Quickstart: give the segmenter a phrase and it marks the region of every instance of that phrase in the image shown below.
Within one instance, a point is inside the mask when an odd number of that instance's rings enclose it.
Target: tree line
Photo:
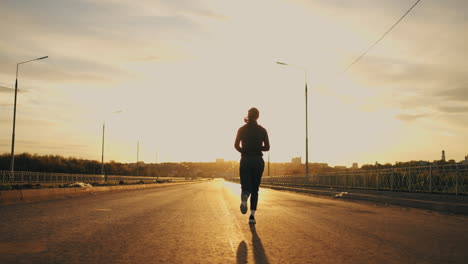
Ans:
[[[117,175],[163,177],[201,177],[205,178],[218,177],[233,177],[238,176],[239,165],[238,161],[209,162],[191,162],[169,163],[124,163],[113,161],[104,163],[104,173],[107,175]],[[72,157],[65,157],[57,155],[42,155],[26,153],[15,155],[15,171],[25,171],[59,173],[88,174],[101,174],[101,162],[96,160],[83,159]],[[453,160],[446,161],[439,160],[432,162],[420,161],[397,162],[393,164],[388,163],[384,164],[366,164],[361,166],[361,170],[368,170],[392,168],[411,167],[435,165],[458,164]],[[305,164],[283,163],[271,163],[269,167],[266,161],[264,175],[286,175],[303,174],[305,170]],[[343,171],[343,168],[337,168],[331,167],[326,163],[309,163],[309,173],[321,173],[339,171]],[[0,170],[10,170],[10,155],[5,153],[0,156]],[[349,168],[347,170],[354,170]]]
[[[141,162],[137,163],[124,163],[113,161],[104,162],[104,173],[107,175],[148,176],[153,177],[203,177],[207,178],[216,177],[223,177],[227,174],[231,173],[235,167],[233,162],[224,162],[220,163],[212,162],[198,162],[194,163],[190,162],[172,163],[147,163]],[[70,157],[65,157],[58,155],[42,155],[25,153],[15,155],[15,171],[27,171],[57,173],[88,174],[96,174],[100,175],[102,170],[100,161]],[[0,170],[10,170],[10,154],[5,153],[0,155]]]

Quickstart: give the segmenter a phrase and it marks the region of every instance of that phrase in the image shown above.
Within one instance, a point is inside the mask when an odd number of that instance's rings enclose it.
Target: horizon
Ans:
[[[239,160],[228,160],[221,158],[217,158],[212,161],[167,161],[163,162],[151,161],[153,162],[138,161],[138,163],[146,164],[148,165],[152,164],[177,163],[234,163],[239,163]],[[376,162],[358,163],[356,162],[359,168],[366,165],[374,165],[377,163],[380,165],[387,165],[389,164],[393,166],[399,163],[421,162],[425,162],[432,163],[442,161],[442,159],[424,160],[416,160],[398,160],[394,162],[382,162],[374,161]],[[64,156],[56,154],[47,154],[29,153],[25,152],[15,154],[15,156],[23,155],[40,156],[58,156],[65,159],[74,159],[91,161],[95,161],[101,164],[101,161],[96,159],[89,159],[80,157],[72,156]],[[352,168],[355,163],[349,164],[334,164],[315,162],[309,161],[309,165],[316,165],[325,164],[331,168],[341,167]],[[460,159],[456,159],[445,156],[445,160],[444,161],[448,163],[452,161],[452,160],[458,163],[466,161],[467,155]],[[109,160],[104,163],[109,163],[113,162],[125,164],[137,164],[136,160],[127,162],[116,160]],[[288,161],[270,162],[272,164],[287,164],[296,163],[292,160]],[[297,158],[301,158],[301,165],[305,165],[305,161],[300,157],[294,157],[293,159]],[[4,155],[9,157],[10,153],[4,153],[0,155],[0,156]],[[265,163],[269,162],[265,159]],[[8,171],[8,168],[4,169]]]
[[[168,3],[153,1],[128,2],[121,0],[42,1],[34,2],[6,0],[2,2],[0,34],[7,37],[0,39],[0,152],[10,153],[11,143],[14,88],[17,63],[45,56],[50,58],[21,65],[19,69],[15,153],[50,154],[101,161],[102,123],[106,126],[104,161],[136,162],[137,141],[140,145],[139,159],[145,163],[184,162],[212,162],[219,158],[238,161],[240,156],[234,148],[235,135],[250,107],[257,107],[260,111],[259,124],[268,129],[272,151],[263,155],[275,163],[289,162],[293,157],[305,157],[304,73],[299,69],[276,64],[280,61],[307,69],[309,112],[309,163],[325,163],[335,166],[349,166],[356,161],[359,165],[414,160],[437,160],[444,149],[448,160],[462,161],[468,151],[468,81],[464,70],[468,67],[466,41],[468,2],[460,0],[437,2],[422,1],[386,38],[347,71],[346,67],[361,54],[412,5],[415,1],[334,1],[318,0],[307,2],[299,0],[247,1],[172,1]]]

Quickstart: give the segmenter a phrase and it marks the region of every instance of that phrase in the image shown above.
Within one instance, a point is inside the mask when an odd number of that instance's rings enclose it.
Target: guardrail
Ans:
[[[105,175],[107,176],[91,174],[79,174],[57,173],[38,172],[18,171],[13,172],[9,171],[0,171],[0,183],[4,184],[25,183],[58,183],[81,182],[117,182],[122,181],[126,182],[149,181],[162,180],[181,181],[188,180],[183,177],[155,177],[133,176]]]
[[[272,184],[287,185],[334,187],[355,188],[419,192],[458,194],[468,194],[468,165],[457,165],[436,165],[415,167],[395,168],[372,170],[349,170],[337,172],[319,173],[311,173],[307,178],[303,175],[265,176],[262,179],[262,183]]]

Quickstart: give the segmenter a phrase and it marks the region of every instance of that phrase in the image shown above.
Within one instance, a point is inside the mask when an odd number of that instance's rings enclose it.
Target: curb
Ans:
[[[414,208],[449,214],[453,214],[468,215],[468,203],[459,203],[423,200],[416,199],[400,198],[390,197],[383,195],[376,195],[357,193],[352,193],[352,190],[347,190],[348,194],[338,198],[342,200],[371,202],[374,203],[395,205],[397,206]],[[268,185],[261,185],[261,187],[279,190],[290,191],[315,195],[324,196],[331,198],[335,198],[335,195],[340,193],[340,191],[330,191],[309,189],[293,187]]]
[[[182,182],[180,183],[147,184],[120,186],[107,186],[87,188],[62,188],[40,189],[13,190],[5,191],[0,191],[0,204],[8,204],[25,202],[42,201],[63,198],[70,197],[83,196],[83,195],[100,193],[133,190],[156,188],[168,187],[172,186],[189,184],[198,182]]]

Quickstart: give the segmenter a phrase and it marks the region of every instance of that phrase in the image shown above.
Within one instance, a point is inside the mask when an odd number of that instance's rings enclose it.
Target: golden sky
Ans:
[[[424,0],[378,45],[347,72],[342,71],[389,28],[415,1],[409,0],[269,0],[247,1],[122,0],[40,1],[4,0],[0,3],[0,111],[0,153],[10,153],[16,63],[48,55],[48,59],[20,65],[16,139],[16,153],[26,152],[100,159],[102,123],[106,122],[106,159],[128,162],[136,160],[136,142],[140,139],[140,161],[155,162],[157,152],[158,161],[214,161],[217,157],[235,161],[240,156],[233,147],[235,135],[248,109],[254,106],[260,109],[259,123],[269,130],[271,145],[271,160],[275,162],[289,161],[293,156],[305,156],[304,72],[299,68],[277,65],[277,60],[307,68],[309,89],[309,161],[349,166],[352,162],[365,163],[440,159],[440,150],[445,149],[448,159],[461,160],[468,152],[468,81],[466,75],[468,68],[468,33],[468,2],[463,0],[432,1]]]

